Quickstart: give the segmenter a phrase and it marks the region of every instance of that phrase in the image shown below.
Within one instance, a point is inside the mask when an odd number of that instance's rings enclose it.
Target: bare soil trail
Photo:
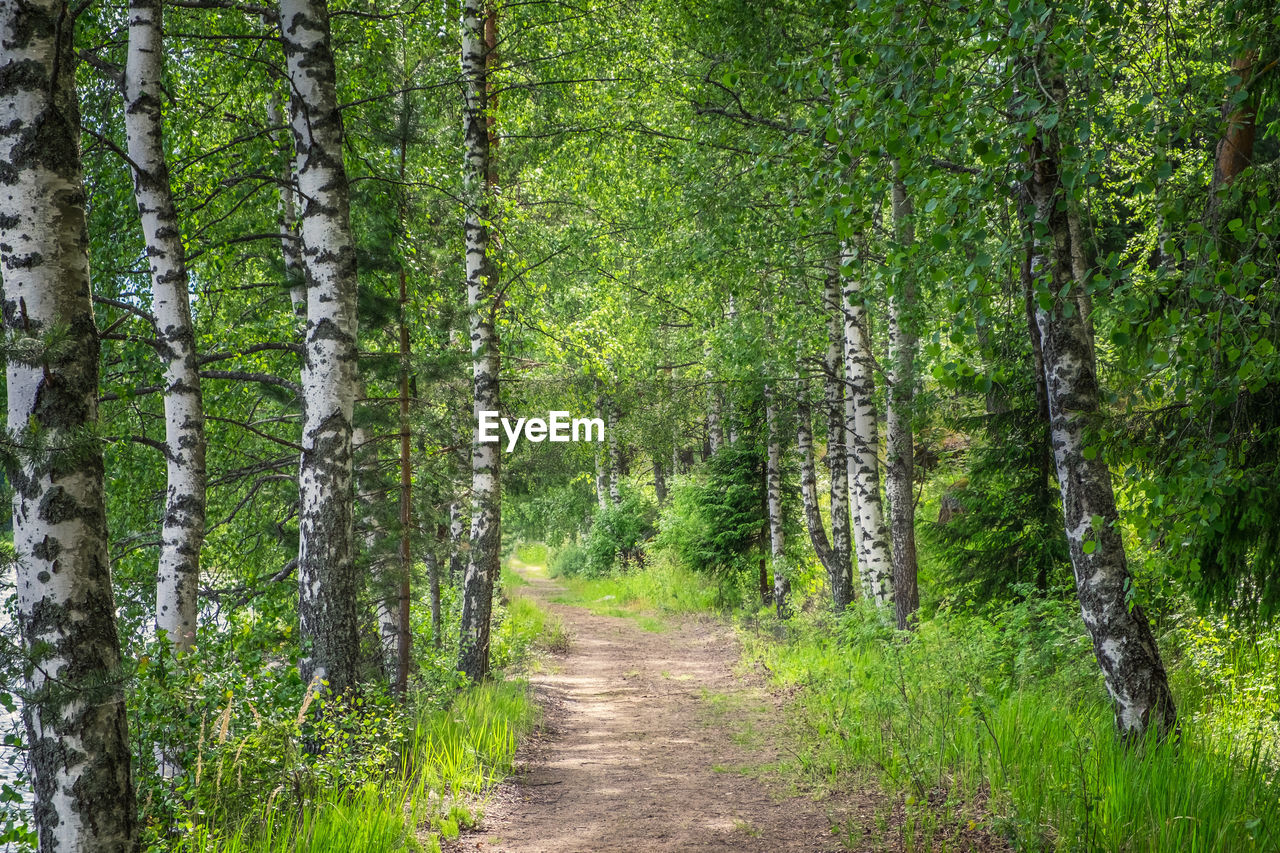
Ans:
[[[740,649],[729,627],[711,620],[673,620],[664,632],[645,631],[634,619],[600,615],[552,600],[564,590],[541,572],[517,562],[514,567],[529,581],[515,592],[530,597],[562,620],[571,638],[568,654],[553,657],[531,681],[544,713],[544,727],[520,749],[517,775],[499,787],[486,808],[482,826],[455,841],[452,850],[522,853],[660,853],[667,852],[842,851],[822,804],[762,780],[753,771],[777,760],[759,727],[768,725],[770,699],[755,678],[734,676]]]

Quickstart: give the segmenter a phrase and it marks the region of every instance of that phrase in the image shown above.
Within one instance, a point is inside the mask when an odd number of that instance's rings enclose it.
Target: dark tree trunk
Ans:
[[[886,494],[890,507],[890,527],[893,550],[893,591],[897,626],[901,631],[909,628],[919,605],[917,552],[915,538],[914,445],[912,426],[914,401],[916,335],[914,318],[916,295],[914,271],[901,269],[890,304],[890,367],[887,421],[887,463]],[[913,211],[912,204],[895,162],[892,206],[897,243],[904,248],[914,243]]]
[[[844,354],[844,318],[838,264],[829,265],[824,283],[824,307],[827,319],[828,344],[824,357],[824,407],[827,423],[827,464],[830,480],[831,551],[832,563],[828,570],[828,579],[831,589],[833,607],[838,612],[845,610],[854,599],[856,587],[853,582],[853,551],[846,442],[843,364]]]

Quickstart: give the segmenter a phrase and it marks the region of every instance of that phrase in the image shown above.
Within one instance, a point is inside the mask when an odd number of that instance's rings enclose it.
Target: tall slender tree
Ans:
[[[6,369],[8,439],[13,449],[6,471],[13,486],[14,547],[17,554],[18,623],[27,667],[23,713],[28,737],[28,760],[35,796],[33,815],[41,853],[128,853],[137,849],[138,829],[122,683],[121,658],[107,546],[103,457],[95,431],[98,419],[99,337],[93,314],[80,147],[80,117],[75,84],[74,15],[63,0],[0,3],[0,227],[0,266],[3,270],[3,316],[9,350]]]
[[[846,272],[842,288],[842,308],[844,316],[844,364],[846,387],[846,423],[848,475],[854,513],[854,530],[859,573],[864,593],[880,607],[886,607],[892,602],[892,545],[884,520],[880,481],[878,418],[875,394],[874,362],[866,312],[858,276]]]
[[[304,403],[300,491],[299,610],[302,635],[311,647],[300,665],[304,679],[323,678],[334,692],[341,693],[357,684],[359,656],[359,587],[354,556],[352,419],[357,379],[356,255],[350,224],[349,188],[343,160],[343,128],[337,98],[328,9],[325,0],[281,0],[280,23],[290,87],[290,113],[295,145],[295,173],[303,206],[299,220],[307,303],[302,384]]]
[[[830,479],[830,503],[832,564],[828,568],[828,577],[834,606],[837,612],[844,610],[853,600],[856,593],[852,578],[853,562],[848,472],[845,437],[846,432],[843,365],[844,351],[844,326],[838,263],[828,262],[824,279],[823,305],[827,323],[827,344],[823,360],[825,388],[824,409],[827,416],[827,460]]]
[[[500,363],[496,316],[500,300],[496,266],[491,256],[491,222],[496,169],[491,161],[491,129],[488,123],[491,67],[485,29],[493,27],[492,41],[496,44],[496,17],[492,8],[487,15],[482,0],[463,0],[461,64],[465,95],[463,187],[466,286],[470,329],[475,424],[481,411],[500,411],[499,375]],[[459,648],[459,670],[475,681],[487,677],[490,663],[489,644],[493,589],[499,570],[501,536],[499,451],[496,443],[481,443],[473,437],[471,460],[472,476],[472,522],[467,567],[464,579]]]
[[[893,553],[893,592],[897,625],[905,631],[919,606],[917,555],[915,537],[914,450],[913,420],[915,373],[914,365],[917,341],[915,329],[916,289],[914,271],[904,264],[900,266],[890,304],[890,361],[887,452],[888,472],[886,493],[889,503]],[[914,242],[913,205],[900,172],[900,165],[895,161],[892,189],[892,209],[896,242],[902,251],[909,250]]]
[[[766,477],[766,494],[770,544],[771,568],[773,575],[773,600],[778,618],[785,619],[790,616],[790,582],[785,553],[785,533],[782,509],[782,466],[781,435],[775,394],[772,385],[766,384],[764,390],[767,436]]]
[[[189,284],[181,229],[174,203],[165,151],[161,87],[163,66],[162,3],[157,0],[132,0],[129,7],[129,47],[123,82],[127,144],[136,200],[144,235],[152,285],[152,312],[156,329],[157,348],[164,363],[165,450],[168,484],[162,529],[156,604],[156,626],[178,650],[188,650],[194,644],[197,625],[197,595],[201,553],[205,530],[206,490],[206,435],[199,362],[189,299]]]

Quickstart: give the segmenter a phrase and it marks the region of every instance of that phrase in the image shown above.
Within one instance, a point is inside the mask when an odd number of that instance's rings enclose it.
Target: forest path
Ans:
[[[660,632],[645,630],[635,619],[601,615],[553,600],[565,591],[540,569],[513,560],[513,567],[529,582],[512,593],[530,597],[563,621],[571,639],[568,654],[548,658],[543,671],[529,677],[544,712],[543,729],[520,748],[517,776],[500,786],[487,806],[481,830],[463,835],[452,849],[530,853],[657,853],[661,851],[844,851],[821,805],[806,797],[771,788],[751,771],[777,760],[767,735],[773,703],[761,686],[734,674],[740,648],[729,627],[711,620],[670,620]]]

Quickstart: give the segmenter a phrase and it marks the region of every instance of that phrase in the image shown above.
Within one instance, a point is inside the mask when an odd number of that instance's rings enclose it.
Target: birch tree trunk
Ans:
[[[770,541],[771,566],[773,575],[773,599],[779,619],[787,619],[790,615],[790,589],[789,574],[785,556],[785,533],[783,524],[782,503],[781,442],[776,401],[772,386],[766,383],[764,390],[767,436],[766,477],[766,496]]]
[[[653,469],[655,496],[658,506],[661,507],[666,504],[667,495],[666,473],[660,454],[654,454],[653,459]]]
[[[890,304],[890,360],[887,451],[888,471],[886,494],[889,502],[893,553],[893,592],[898,629],[906,630],[919,606],[917,556],[915,538],[914,453],[912,427],[912,416],[915,376],[914,365],[917,342],[914,319],[916,288],[912,270],[902,270]],[[892,209],[897,242],[904,249],[913,245],[912,204],[895,162],[892,195]]]
[[[712,454],[716,453],[723,444],[724,440],[721,413],[721,397],[717,386],[713,378],[711,370],[709,368],[705,373],[707,385],[707,408],[706,419],[709,447]],[[705,349],[707,361],[711,361],[711,351],[709,343]]]
[[[1031,342],[1032,364],[1035,380],[1036,415],[1040,426],[1034,457],[1038,476],[1033,506],[1037,517],[1047,521],[1051,516],[1055,499],[1050,481],[1055,475],[1052,449],[1051,424],[1043,351],[1037,317],[1033,267],[1035,256],[1032,215],[1024,196],[1018,207],[1024,242],[1023,258],[1020,267],[1020,285],[1022,289],[1025,316]],[[1049,561],[1041,554],[1036,577],[1036,587],[1042,593],[1047,592]]]
[[[325,0],[282,0],[279,11],[289,81],[298,191],[305,204],[299,222],[307,300],[304,365],[301,374],[304,404],[300,491],[299,611],[302,638],[311,648],[299,664],[304,680],[323,679],[334,693],[342,694],[357,683],[359,654],[359,587],[353,548],[353,486],[352,421],[357,375],[356,257],[350,228],[348,183],[343,162],[342,127],[336,97],[336,75],[330,44],[329,16]]]
[[[595,452],[595,484],[598,508],[604,509],[609,505],[610,479],[606,458],[607,454],[604,448],[597,448]]]
[[[608,508],[611,489],[610,470],[607,457],[607,444],[598,444],[595,449],[594,457],[595,465],[595,484],[598,508],[603,509]],[[602,421],[607,420],[607,402],[602,392],[596,397],[595,414]]]
[[[1026,190],[1034,206],[1037,228],[1035,272],[1045,280],[1050,307],[1038,306],[1036,316],[1042,346],[1054,457],[1063,503],[1066,530],[1081,611],[1114,704],[1117,728],[1125,737],[1141,738],[1152,726],[1160,737],[1177,730],[1176,710],[1160,655],[1143,609],[1129,602],[1132,582],[1120,533],[1110,471],[1090,434],[1099,419],[1100,397],[1094,356],[1086,325],[1070,294],[1084,283],[1074,280],[1071,235],[1062,190],[1057,132],[1041,128],[1029,151],[1032,173]],[[1044,82],[1059,116],[1067,105],[1067,89],[1062,73],[1041,73],[1037,77]]]
[[[463,0],[461,63],[465,91],[463,184],[465,257],[473,373],[474,425],[481,411],[499,411],[499,344],[495,323],[498,278],[489,254],[492,174],[490,159],[490,135],[486,120],[488,109],[488,76],[485,19],[481,0]],[[494,583],[499,570],[500,532],[500,459],[497,444],[472,441],[472,520],[468,566],[464,577],[458,669],[473,681],[483,680],[489,673],[490,621]]]
[[[399,494],[400,526],[399,572],[397,587],[398,609],[397,663],[394,688],[401,697],[406,696],[411,654],[411,592],[412,570],[412,469],[410,411],[410,338],[407,319],[408,305],[407,274],[403,267],[400,272],[399,337],[400,349],[399,390],[400,488]],[[428,545],[427,552],[434,596],[433,626],[438,641],[438,566],[434,550]],[[405,156],[408,140],[402,135],[400,178],[405,181]],[[402,206],[402,226],[406,217]]]
[[[466,536],[468,527],[462,498],[455,496],[449,507],[449,582],[456,584],[459,579],[463,575],[465,563],[463,555],[466,548]]]
[[[163,60],[161,0],[131,0],[129,11],[129,45],[124,80],[125,125],[134,189],[146,246],[152,284],[152,307],[158,351],[164,363],[164,405],[166,432],[167,487],[157,581],[156,627],[177,650],[188,651],[195,642],[200,559],[205,530],[206,488],[206,438],[199,365],[189,300],[188,277],[180,228],[172,194],[164,146],[161,87]]]
[[[617,413],[616,406],[611,401],[607,410],[608,447],[609,501],[615,507],[620,504],[620,451],[617,433]]]
[[[812,430],[812,418],[807,382],[802,379],[799,389],[797,408],[797,446],[801,459],[801,495],[806,524],[815,553],[830,577],[835,571],[835,561],[819,507]]]
[[[390,571],[385,554],[379,553],[379,541],[386,536],[386,531],[379,522],[375,509],[379,503],[381,487],[376,474],[376,453],[369,430],[364,425],[354,425],[352,434],[355,486],[355,505],[359,514],[355,521],[356,536],[365,559],[374,599],[373,607],[378,646],[380,653],[379,665],[390,683],[394,683],[397,663],[397,644],[400,631],[397,576]],[[357,397],[363,398],[366,394],[363,381],[357,381]]]
[[[13,487],[13,542],[17,557],[18,625],[26,667],[23,712],[29,748],[27,755],[35,799],[32,815],[41,853],[119,853],[137,850],[138,830],[122,682],[121,657],[108,556],[101,447],[96,436],[100,344],[92,309],[84,190],[79,147],[80,121],[75,83],[74,18],[64,2],[53,0],[6,1],[0,5],[0,256],[3,273],[4,327],[11,351],[6,365],[8,430],[16,458],[6,473]]]
[[[850,521],[848,469],[846,459],[844,393],[842,370],[844,347],[844,328],[838,267],[830,265],[824,283],[824,306],[827,316],[828,345],[824,355],[825,407],[828,428],[827,443],[827,462],[830,475],[830,500],[832,565],[827,570],[836,612],[843,611],[852,602],[855,593],[852,579],[853,561]]]
[[[305,321],[307,300],[305,278],[297,230],[297,204],[293,165],[292,146],[282,141],[280,146],[284,154],[278,180],[277,221],[281,236],[281,248],[289,289],[290,303],[295,315]],[[285,124],[276,86],[272,84],[267,103],[267,116],[270,126],[275,127]]]
[[[854,514],[854,530],[859,571],[864,592],[878,607],[888,607],[893,600],[892,581],[893,570],[891,541],[884,520],[880,486],[878,416],[875,400],[874,361],[866,313],[857,277],[844,278],[841,297],[844,320],[844,362],[846,389],[846,423],[848,472]]]

